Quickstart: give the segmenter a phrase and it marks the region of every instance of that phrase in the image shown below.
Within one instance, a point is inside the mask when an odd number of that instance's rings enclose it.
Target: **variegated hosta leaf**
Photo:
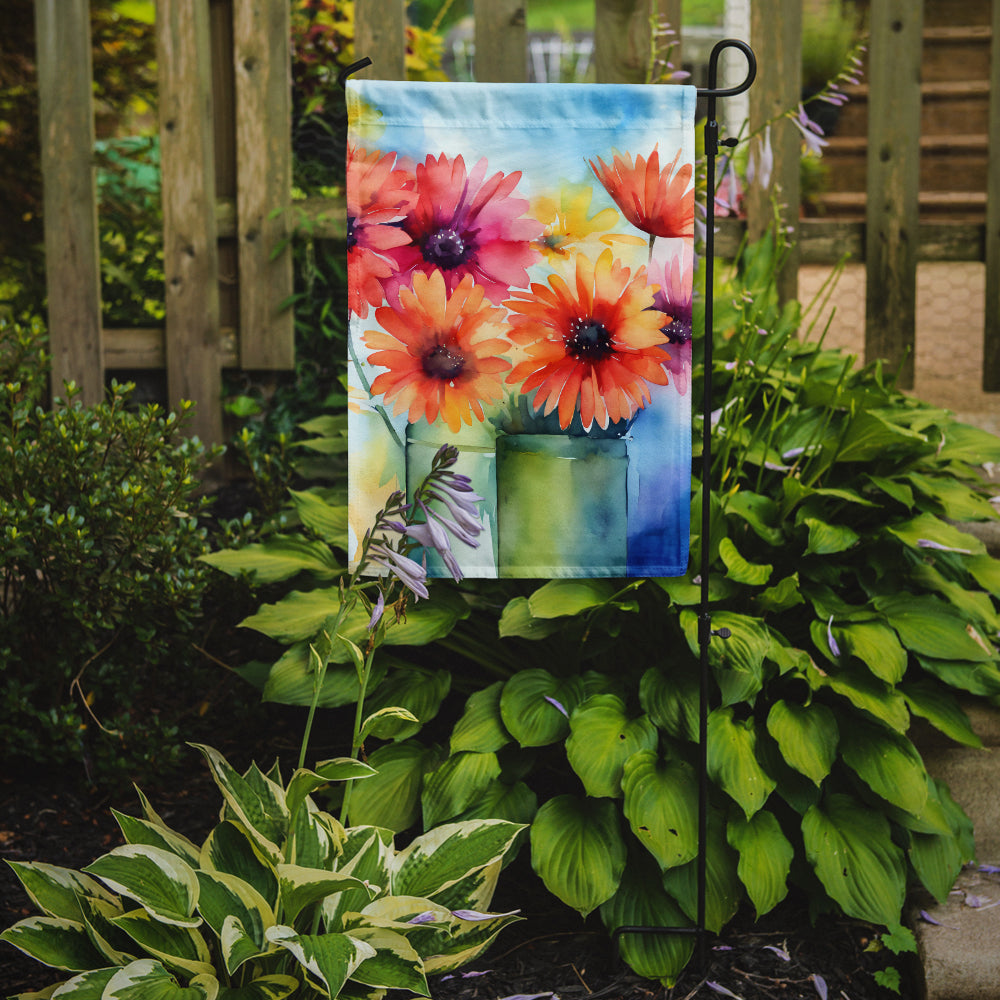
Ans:
[[[38,998],[50,996],[56,1000],[101,1000],[104,994],[105,987],[119,970],[119,965],[85,972],[73,977],[60,985],[52,992],[51,987],[43,993],[19,994],[19,998],[33,997]]]
[[[269,941],[289,951],[312,980],[322,985],[332,997],[338,996],[341,988],[362,962],[375,956],[375,949],[365,942],[342,933],[331,933],[319,935],[298,935],[290,926],[276,925],[266,932]]]
[[[892,842],[889,823],[881,813],[865,806],[848,795],[836,793],[829,796],[821,803],[810,808],[803,819],[802,828],[806,855],[827,892],[841,907],[848,916],[884,925],[893,925],[899,922],[905,891],[905,866],[901,849]]]
[[[199,868],[206,871],[217,871],[232,875],[251,885],[273,908],[277,905],[278,891],[277,875],[273,866],[250,836],[243,825],[232,821],[224,821],[216,826],[202,846]]]
[[[324,899],[322,905],[325,930],[343,930],[342,919],[346,912],[362,910],[371,901],[371,892],[385,892],[389,886],[392,851],[391,832],[372,827],[352,827],[347,832],[337,869],[341,874],[350,875],[360,880],[366,887],[354,889],[350,888]]]
[[[350,825],[369,825],[387,828],[395,832],[401,832],[414,824],[420,816],[420,795],[425,772],[437,765],[439,758],[437,753],[415,741],[406,741],[381,747],[369,756],[369,762],[378,772],[374,777],[353,786],[350,803]]]
[[[224,873],[199,871],[200,894],[198,908],[207,923],[221,940],[227,920],[237,920],[242,937],[250,938],[255,954],[266,950],[264,931],[275,923],[275,916],[270,905],[252,886],[235,877]],[[241,944],[239,961],[231,965],[232,948],[226,949],[227,971],[232,975],[238,966],[250,956],[243,954],[246,950]],[[230,939],[234,934],[234,930],[230,930]]]
[[[368,986],[390,989],[404,989],[422,996],[430,996],[421,957],[403,935],[385,928],[366,926],[354,928],[350,933],[352,938],[366,942],[375,950],[375,955],[363,961],[351,975],[350,979]]]
[[[756,734],[752,717],[740,722],[734,719],[732,706],[713,710],[708,719],[707,762],[709,777],[740,805],[748,818],[759,810],[777,784],[761,767],[756,757]]]
[[[501,718],[506,729],[523,747],[548,745],[564,738],[569,731],[569,715],[585,695],[582,680],[578,677],[559,679],[545,669],[528,669],[517,673],[505,683],[500,699]]]
[[[310,868],[327,869],[334,868],[345,836],[343,827],[334,817],[317,809],[308,798],[304,805],[295,812],[288,841],[285,846],[285,855],[288,862]]]
[[[148,953],[159,959],[168,967],[179,969],[189,975],[209,974],[213,972],[210,953],[203,937],[195,929],[160,922],[151,917],[145,910],[138,909],[113,918],[112,923],[123,931]]]
[[[113,920],[124,912],[120,902],[110,903],[103,899],[88,896],[80,898],[84,918],[92,943],[105,957],[105,964],[123,966],[140,957],[140,949],[136,948],[135,942],[114,925]]]
[[[273,974],[260,977],[244,985],[237,987],[223,987],[219,994],[217,1000],[284,1000],[292,995],[300,987],[300,981],[294,977],[281,974]]]
[[[282,909],[285,919],[293,921],[305,907],[346,889],[360,889],[370,894],[369,898],[375,894],[359,878],[336,871],[326,871],[285,864],[279,864],[277,868],[279,879]]]
[[[454,921],[450,934],[443,938],[433,952],[424,958],[424,969],[427,974],[439,974],[451,971],[466,965],[481,955],[490,945],[502,929],[512,923],[522,919],[516,911],[502,914],[480,914],[474,919],[466,919],[463,915],[469,911],[453,910]]]
[[[377,773],[373,767],[353,758],[336,758],[319,763],[313,770],[303,768],[296,770],[289,782],[285,795],[286,806],[289,814],[294,815],[306,798],[318,789],[331,782],[371,777]]]
[[[709,813],[707,829],[706,862],[705,926],[714,933],[719,933],[724,925],[732,918],[744,896],[744,890],[737,874],[737,857],[726,841],[725,822],[721,814],[713,811]],[[690,920],[696,920],[698,907],[697,872],[698,859],[663,873],[662,882],[665,889],[678,903]]]
[[[465,908],[484,911],[489,909],[495,892],[501,870],[507,859],[507,855],[484,867],[480,868],[435,894],[434,900],[452,911]],[[525,831],[523,827],[517,838]]]
[[[566,753],[570,765],[581,780],[588,796],[618,798],[622,795],[621,787],[623,767],[628,758],[638,751],[655,749],[658,741],[658,731],[649,717],[645,715],[632,719],[627,716],[624,701],[614,695],[603,694],[590,696],[573,711],[570,721],[571,734],[566,742]]]
[[[373,712],[383,709],[398,708],[407,710],[412,719],[381,717],[378,732],[380,738],[400,741],[413,736],[419,731],[422,725],[435,717],[451,685],[451,673],[444,670],[431,670],[413,667],[394,671],[374,689],[366,701],[366,707]],[[399,625],[389,630],[388,635],[394,635]]]
[[[618,887],[626,863],[626,847],[620,831],[617,806],[609,800],[562,795],[550,799],[539,809],[530,831],[532,866],[552,893],[585,916],[614,894]]]
[[[450,749],[452,754],[462,751],[495,752],[511,741],[511,737],[503,724],[500,708],[500,696],[504,685],[502,681],[498,681],[473,694],[468,699],[462,716],[455,725],[451,736]]]
[[[102,1000],[216,1000],[219,994],[219,984],[216,978],[210,974],[195,976],[186,988],[179,985],[175,977],[158,962],[150,959],[141,959],[117,971],[109,981],[102,996]]]
[[[696,856],[698,851],[697,782],[690,766],[678,760],[661,761],[653,750],[635,753],[625,764],[622,783],[624,794],[624,813],[636,837],[657,861],[662,870],[686,863]]]
[[[129,816],[113,809],[111,810],[127,842],[131,844],[142,844],[159,848],[175,854],[192,867],[197,867],[200,849],[186,837],[160,824],[146,820]]]
[[[656,927],[689,927],[692,923],[672,898],[663,890],[654,862],[637,856],[630,859],[616,893],[600,907],[600,915],[607,930],[612,933],[619,927],[649,926]],[[690,934],[626,934],[619,936],[619,950],[622,957],[637,974],[672,986],[692,955],[695,937]]]
[[[79,897],[87,895],[113,903],[117,900],[96,879],[75,870],[38,862],[8,861],[9,865],[36,907],[46,915],[78,921],[83,918]]]
[[[501,769],[495,753],[489,752],[461,752],[450,756],[434,771],[425,776],[421,799],[424,826],[429,828],[454,818],[479,798],[490,784],[499,777]]]
[[[768,912],[788,894],[787,879],[794,854],[794,849],[783,833],[775,816],[769,811],[761,810],[748,820],[738,816],[730,820],[727,829],[728,843],[740,853],[737,872],[759,917]]]
[[[0,941],[5,941],[42,963],[51,967],[75,972],[102,967],[106,962],[93,945],[82,923],[64,918],[41,916],[33,916],[20,921],[0,933]]]
[[[500,860],[510,848],[522,826],[501,820],[482,820],[446,824],[417,837],[394,858],[390,890],[395,894],[422,896],[432,898],[465,877]]]
[[[826,706],[818,702],[802,705],[778,699],[772,706],[766,722],[768,731],[778,744],[783,758],[792,767],[809,778],[818,786],[830,772],[835,758],[839,737],[839,731],[833,712]]]
[[[849,739],[843,741],[841,752],[844,761],[875,793],[906,812],[919,815],[927,802],[928,788],[927,774],[920,755],[907,737],[856,718],[852,722]]]
[[[199,887],[195,872],[189,864],[170,851],[142,844],[127,844],[113,849],[83,870],[97,876],[112,890],[138,902],[151,916],[164,923],[185,927],[196,927],[201,922],[195,911],[198,900]]]
[[[217,751],[205,745],[193,744],[206,757],[216,783],[222,794],[228,808],[250,833],[266,857],[274,864],[280,859],[279,845],[285,837],[289,818],[283,789],[258,771],[251,770],[246,777],[239,775]]]

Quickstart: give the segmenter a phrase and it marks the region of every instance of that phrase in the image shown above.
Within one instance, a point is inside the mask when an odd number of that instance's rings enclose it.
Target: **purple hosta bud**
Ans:
[[[434,911],[424,911],[407,921],[408,924],[423,924],[433,922],[437,919]]]
[[[839,658],[841,655],[841,650],[833,635],[832,628],[833,617],[832,613],[828,620],[827,635],[828,645],[831,653],[835,658]]]
[[[1000,874],[1000,866],[989,864],[978,865],[977,870],[983,873],[990,874]]]
[[[485,921],[500,917],[514,916],[520,913],[520,909],[503,913],[489,913],[465,909],[459,909],[457,910],[451,910],[452,915],[462,920],[473,922]]]
[[[428,598],[429,594],[426,585],[426,569],[412,559],[392,549],[384,543],[375,543],[368,548],[368,556],[370,561],[382,567],[398,578],[416,597]]]
[[[760,187],[766,190],[770,185],[774,164],[774,156],[771,141],[770,125],[767,125],[762,136],[757,137],[757,141],[751,144],[747,170],[747,180],[749,184],[759,183]]]
[[[814,987],[821,1000],[827,1000],[828,996],[828,987],[823,977],[817,974],[813,974],[810,978],[812,979]]]
[[[953,547],[928,539],[921,538],[916,541],[918,547],[962,554],[972,555],[972,551],[968,549]]]
[[[432,516],[428,515],[427,522],[412,524],[406,527],[406,536],[426,549],[434,549],[443,560],[450,574],[456,581],[460,581],[463,577],[461,570],[451,550],[448,536],[444,529]]]
[[[563,715],[568,718],[569,714],[566,709],[558,700],[551,696],[545,695],[543,699],[552,705]]]
[[[765,945],[763,948],[772,952],[785,962],[790,962],[790,954],[785,948],[772,945]]]
[[[706,981],[705,985],[714,992],[718,993],[724,996],[734,998],[734,1000],[743,1000],[740,996],[719,983],[712,981]]]
[[[378,624],[384,612],[385,603],[384,602],[384,596],[381,590],[378,591],[378,597],[367,626],[367,630],[370,632],[374,630]]]
[[[806,145],[808,151],[818,156],[822,156],[822,149],[829,143],[821,137],[825,134],[821,127],[809,117],[801,103],[800,102],[798,112],[790,118],[800,132]]]

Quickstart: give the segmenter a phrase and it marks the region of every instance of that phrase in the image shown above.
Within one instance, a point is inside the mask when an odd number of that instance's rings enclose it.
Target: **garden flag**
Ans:
[[[461,572],[470,577],[615,577],[683,575],[687,570],[691,473],[690,383],[694,200],[693,185],[695,88],[685,86],[429,83],[352,80],[347,83],[349,122],[347,161],[349,324],[349,546],[356,562],[364,535],[391,493],[417,487],[442,443],[460,449],[455,470],[470,477],[483,521],[479,547],[454,546]],[[426,551],[428,576],[448,575],[436,551]]]

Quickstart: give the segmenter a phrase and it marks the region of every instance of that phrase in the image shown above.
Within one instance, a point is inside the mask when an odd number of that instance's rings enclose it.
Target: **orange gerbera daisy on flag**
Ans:
[[[397,225],[391,225],[404,217],[416,199],[413,174],[396,167],[396,153],[382,154],[379,150],[365,151],[349,145],[347,152],[347,175],[346,196],[348,221],[347,248],[350,311],[363,319],[368,316],[369,305],[381,305],[385,297],[381,281],[396,271],[396,263],[388,252],[410,243],[410,237]]]
[[[693,174],[693,165],[687,162],[674,173],[681,154],[680,149],[669,165],[660,170],[658,149],[654,148],[647,161],[639,154],[633,163],[631,154],[614,153],[612,166],[606,165],[600,157],[597,162],[589,161],[594,173],[630,222],[642,231],[654,237],[694,237],[694,187],[689,187]]]
[[[585,431],[596,421],[600,427],[631,417],[651,399],[648,384],[668,384],[663,348],[668,339],[662,332],[663,314],[653,309],[653,289],[645,284],[645,268],[640,267],[634,275],[606,249],[593,264],[585,255],[577,255],[573,286],[558,275],[550,276],[548,286],[535,284],[506,303],[512,313],[510,338],[523,349],[528,359],[519,362],[505,380],[510,384],[520,383],[524,394],[537,390],[533,405],[548,414],[558,407],[559,426],[567,430],[578,408]]]
[[[383,394],[386,403],[394,402],[394,415],[407,411],[410,424],[424,417],[431,423],[440,416],[454,433],[460,429],[462,420],[471,425],[473,413],[481,422],[485,417],[482,403],[498,403],[504,396],[503,375],[511,369],[511,363],[501,356],[512,348],[505,336],[505,310],[483,304],[486,288],[475,284],[472,275],[466,275],[450,294],[446,288],[445,277],[437,270],[428,275],[418,272],[413,274],[412,288],[400,288],[398,303],[375,309],[375,318],[384,329],[365,332],[364,342],[372,351],[368,361],[387,370],[377,376],[370,387],[373,395]]]

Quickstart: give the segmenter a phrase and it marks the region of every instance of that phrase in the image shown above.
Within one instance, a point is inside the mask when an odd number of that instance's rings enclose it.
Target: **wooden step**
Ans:
[[[986,202],[986,192],[926,192],[920,192],[918,201],[920,218],[926,220],[946,219],[950,221],[982,222],[985,216]],[[866,215],[867,195],[862,191],[849,192],[831,192],[817,196],[815,200],[826,217],[863,220]]]
[[[923,33],[923,51],[921,65],[921,78],[926,83],[963,80],[988,80],[990,75],[990,51],[992,32],[990,25],[964,26],[941,26],[926,28]]]
[[[989,80],[957,81],[946,80],[922,83],[921,135],[945,135],[960,130],[962,134],[987,133],[989,109]],[[845,89],[849,102],[842,108],[836,131],[836,136],[867,135],[869,86],[865,83]]]
[[[949,26],[958,22],[964,25],[989,25],[991,21],[991,0],[924,0],[924,11],[923,18],[925,27]]]
[[[988,144],[986,135],[922,136],[920,140],[920,188],[929,191],[986,191],[988,164]],[[832,136],[823,154],[829,166],[829,180],[833,191],[861,191],[866,187],[868,143],[867,136]]]

